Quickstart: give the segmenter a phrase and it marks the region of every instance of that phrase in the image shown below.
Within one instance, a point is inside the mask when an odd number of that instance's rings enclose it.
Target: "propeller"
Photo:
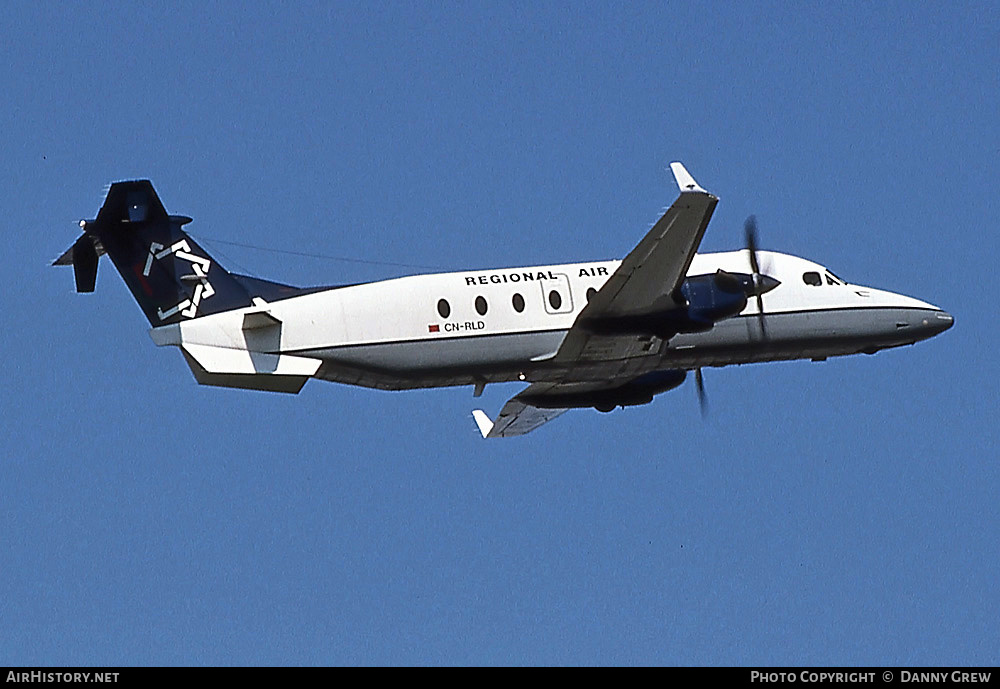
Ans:
[[[762,294],[772,289],[779,284],[777,280],[761,273],[758,256],[757,225],[756,215],[750,215],[746,220],[744,226],[746,243],[752,274],[753,292],[758,308],[758,319],[763,340],[767,340],[767,333],[763,305]],[[708,413],[708,403],[702,368],[695,368],[695,383],[702,418],[706,418]],[[716,284],[722,289],[729,291],[734,291],[733,282],[735,278],[729,274],[719,269],[716,275]]]
[[[762,335],[766,341],[767,335],[763,306],[762,293],[765,291],[757,255],[758,248],[757,239],[757,221],[755,215],[750,215],[746,220],[744,226],[747,247],[752,273],[754,292],[758,309],[758,318]]]
[[[698,397],[701,413],[703,419],[707,417],[707,398],[702,371],[700,367],[695,370],[695,380]]]

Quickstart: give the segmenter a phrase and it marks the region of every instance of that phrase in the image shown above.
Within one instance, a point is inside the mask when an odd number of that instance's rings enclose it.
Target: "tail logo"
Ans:
[[[179,276],[179,280],[186,282],[197,282],[190,298],[181,300],[179,303],[165,311],[157,307],[157,315],[161,320],[165,320],[175,314],[180,313],[183,317],[191,318],[195,316],[201,300],[206,299],[214,295],[215,291],[208,279],[208,273],[211,266],[211,260],[192,253],[191,248],[185,238],[167,247],[156,242],[151,243],[148,256],[143,271],[143,276],[148,277],[154,261],[172,255],[177,259],[189,261],[191,265],[192,274]]]

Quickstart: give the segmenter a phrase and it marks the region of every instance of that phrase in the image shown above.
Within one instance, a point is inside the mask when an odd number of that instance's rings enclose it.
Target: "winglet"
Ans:
[[[481,434],[484,439],[488,437],[494,425],[484,411],[480,409],[474,409],[472,412],[473,417],[478,427]]]
[[[682,193],[687,192],[696,192],[707,193],[706,190],[700,187],[681,162],[672,162],[670,167],[679,188]]]

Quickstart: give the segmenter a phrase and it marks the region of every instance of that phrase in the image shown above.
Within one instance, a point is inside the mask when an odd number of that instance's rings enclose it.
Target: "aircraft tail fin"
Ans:
[[[97,267],[100,255],[107,253],[152,326],[164,325],[199,316],[252,305],[251,297],[246,288],[222,267],[181,228],[192,219],[185,216],[168,215],[149,180],[139,180],[113,183],[95,220],[80,222],[84,234],[53,265],[74,265],[77,292],[93,292],[96,283]]]

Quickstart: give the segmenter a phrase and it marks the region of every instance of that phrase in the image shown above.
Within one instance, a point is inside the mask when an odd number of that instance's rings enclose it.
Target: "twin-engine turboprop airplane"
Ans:
[[[178,346],[200,384],[297,393],[309,378],[391,390],[472,384],[478,397],[488,382],[526,381],[529,386],[507,402],[494,423],[481,409],[472,413],[484,438],[523,435],[572,408],[593,407],[601,411],[649,403],[655,395],[679,386],[692,369],[703,402],[702,367],[867,353],[917,342],[950,328],[953,317],[933,305],[893,293],[847,283],[816,263],[785,254],[757,250],[754,218],[747,221],[747,249],[727,253],[695,254],[719,199],[701,188],[679,162],[670,166],[681,192],[677,200],[624,260],[419,275],[357,285],[299,288],[227,272],[181,229],[191,218],[167,214],[149,180],[113,183],[95,220],[81,221],[83,235],[54,264],[73,265],[78,292],[94,291],[99,255],[108,254],[152,325],[151,336],[156,344]]]

